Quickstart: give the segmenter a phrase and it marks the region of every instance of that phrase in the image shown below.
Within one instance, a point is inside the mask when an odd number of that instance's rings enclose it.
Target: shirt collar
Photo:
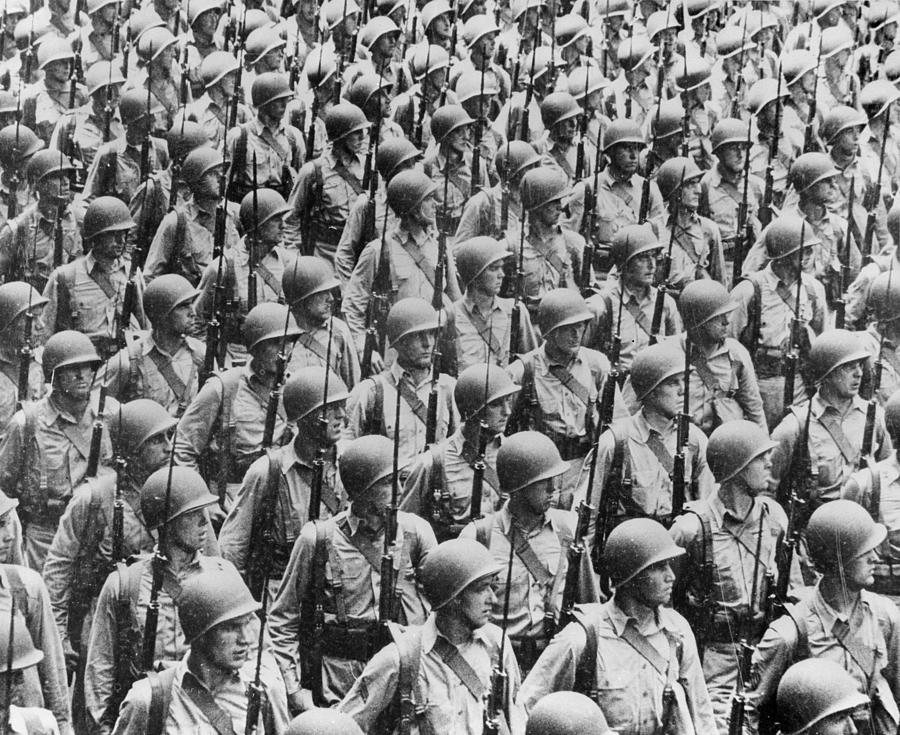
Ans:
[[[431,612],[422,627],[421,637],[423,653],[427,654],[433,649],[438,637],[446,639],[436,626],[436,614]],[[472,631],[472,641],[480,643],[483,645],[489,645],[489,640],[487,634],[487,625]]]

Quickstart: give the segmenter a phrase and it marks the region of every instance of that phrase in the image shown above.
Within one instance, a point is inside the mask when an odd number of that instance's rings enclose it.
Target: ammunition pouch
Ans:
[[[329,245],[337,246],[343,233],[343,226],[332,226],[326,225],[315,221],[310,224],[310,236],[313,241]]]
[[[549,436],[557,447],[561,457],[565,461],[569,461],[575,459],[584,458],[588,453],[591,447],[591,443],[588,436],[580,437],[569,437],[564,434],[545,429],[543,433]]]
[[[753,354],[753,362],[755,366],[758,378],[764,378],[783,377],[784,352],[780,349],[764,347],[758,347]]]
[[[377,623],[363,626],[352,626],[329,623],[325,625],[318,642],[320,656],[340,659],[367,662],[375,652],[375,646],[378,628]],[[301,646],[305,648],[311,640],[315,639],[316,631],[311,627],[302,627],[300,637]]]
[[[536,637],[510,637],[510,643],[520,666],[525,673],[532,668],[541,654],[548,645],[550,640],[549,636],[540,636]]]

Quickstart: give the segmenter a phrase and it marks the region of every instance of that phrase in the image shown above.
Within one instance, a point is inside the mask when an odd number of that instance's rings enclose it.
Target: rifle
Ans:
[[[429,76],[428,71],[430,63],[431,44],[427,43],[425,59],[425,70],[419,83],[421,95],[421,100],[416,119],[412,132],[412,142],[421,150],[423,138],[424,121],[427,105],[426,88],[429,81]],[[414,96],[411,92],[410,97],[410,104],[414,98]]]
[[[220,339],[222,338],[221,332],[224,326],[224,319],[220,319],[224,297],[224,247],[227,213],[226,209],[227,195],[226,181],[227,177],[223,171],[219,183],[219,197],[216,210],[212,258],[217,261],[217,273],[211,303],[211,310],[206,332],[206,346],[202,368],[198,376],[199,387],[202,387],[213,372]],[[228,167],[223,160],[223,169]]]
[[[798,253],[798,262],[797,285],[795,298],[794,313],[791,324],[791,339],[789,351],[785,354],[784,363],[784,372],[785,382],[783,392],[783,416],[787,414],[794,402],[796,375],[799,362],[800,338],[800,330],[802,326],[799,314],[800,310],[800,299],[802,287],[802,266],[803,250],[802,243],[805,238],[805,224],[801,229],[801,247]]]
[[[64,244],[64,237],[62,219],[66,204],[62,200],[58,199],[56,209],[56,220],[54,230],[53,267],[57,268],[63,264]]]
[[[391,640],[390,623],[396,620],[399,610],[399,599],[394,561],[394,553],[398,532],[398,510],[400,486],[399,472],[400,468],[399,457],[400,435],[401,395],[398,387],[395,409],[395,429],[393,441],[391,504],[385,511],[383,552],[380,567],[379,609],[378,613],[380,642],[385,644]]]
[[[33,298],[34,288],[29,284],[29,293],[28,304],[24,315],[25,321],[24,342],[19,351],[18,380],[17,387],[17,410],[21,409],[24,402],[29,400],[29,386],[30,368],[34,354],[34,347],[32,341],[33,325],[35,316],[33,310]]]
[[[529,123],[530,109],[534,93],[534,79],[536,59],[536,52],[540,44],[540,20],[536,25],[534,43],[531,53],[531,62],[529,80],[526,89],[520,127],[518,133],[517,139],[528,142],[530,135]],[[552,56],[549,64],[553,64]]]
[[[670,235],[667,250],[664,256],[661,274],[658,285],[651,324],[650,339],[650,344],[655,344],[658,340],[658,336],[661,328],[665,298],[669,288],[668,283],[671,274],[672,256],[680,204],[680,193],[683,186],[686,167],[684,167],[681,174],[677,197],[671,201],[672,212],[671,216]]]
[[[236,39],[235,56],[238,62],[238,66],[235,75],[235,85],[228,114],[226,128],[226,132],[238,125],[238,114],[243,68],[243,62],[245,43],[245,35],[247,6],[244,5],[240,31],[238,38]]]
[[[684,110],[682,120],[682,131],[681,156],[685,158],[690,158],[690,121],[691,109],[689,96],[689,92],[681,92],[681,101]],[[684,73],[687,77],[687,59],[685,55],[684,66]]]
[[[315,122],[318,116],[320,102],[319,101],[318,88],[323,82],[321,78],[321,73],[323,58],[323,53],[321,49],[318,52],[318,65],[316,78],[319,82],[312,89],[312,101],[310,107],[310,114],[309,127],[307,132],[306,145],[305,162],[307,163],[313,160],[314,156],[315,142]],[[298,29],[298,50],[300,34]],[[293,83],[290,88],[294,89]]]
[[[870,257],[876,221],[876,210],[881,199],[882,177],[887,143],[890,127],[890,109],[892,103],[888,103],[883,113],[884,120],[880,150],[880,156],[877,176],[869,190],[865,199],[864,205],[868,212],[861,254],[864,260]]]
[[[93,424],[91,438],[89,454],[85,476],[88,478],[96,478],[98,472],[104,426],[104,413],[108,387],[108,362],[104,368],[104,379],[100,386],[97,415]]]
[[[485,74],[488,62],[486,58],[482,65],[478,106],[478,115],[475,122],[475,132],[472,156],[471,180],[469,196],[472,196],[478,188],[480,183],[481,145],[483,135],[484,95]]]
[[[521,304],[524,298],[524,258],[525,232],[527,224],[526,218],[527,214],[523,207],[522,214],[519,247],[517,261],[514,301],[511,315],[509,351],[510,351],[510,358],[520,341],[522,327],[520,313]]]
[[[483,495],[483,482],[486,465],[485,457],[487,448],[489,428],[482,417],[478,429],[478,454],[473,465],[473,475],[471,488],[470,521],[475,522],[483,517],[481,510]],[[487,407],[489,395],[489,378],[491,363],[490,354],[488,354],[484,384],[483,403],[483,410]],[[489,337],[492,337],[492,316],[489,325]]]
[[[677,440],[671,477],[672,485],[672,518],[676,517],[682,513],[686,497],[686,483],[685,476],[686,464],[685,449],[688,441],[690,422],[690,379],[692,348],[690,337],[685,333],[684,347],[685,351],[684,386],[682,410],[677,417]]]
[[[855,174],[851,178],[848,196],[847,225],[845,236],[843,251],[838,253],[839,267],[839,275],[838,279],[839,289],[839,294],[835,302],[835,327],[842,330],[845,326],[847,277],[848,276],[852,238],[855,197]]]
[[[430,446],[435,444],[437,429],[438,393],[441,362],[440,344],[441,336],[441,316],[443,309],[444,271],[446,266],[447,252],[447,241],[446,225],[448,217],[449,156],[445,163],[444,175],[443,226],[439,228],[438,258],[435,270],[432,307],[438,314],[438,326],[432,358],[432,369],[431,386],[427,410],[426,435],[426,444]]]
[[[508,719],[504,703],[507,693],[508,676],[505,670],[504,657],[504,649],[506,644],[512,574],[513,558],[515,546],[510,536],[509,544],[510,549],[507,567],[506,584],[504,592],[503,620],[498,659],[497,663],[491,670],[490,685],[484,712],[484,720],[483,735],[500,735],[501,732],[508,731],[505,720]]]
[[[345,38],[344,40],[345,27],[344,23],[347,16],[347,0],[344,0],[341,20],[336,28],[339,27],[341,31],[341,40],[339,45],[336,32],[333,36],[334,48],[338,56],[337,61],[337,68],[335,76],[334,92],[334,96],[333,100],[336,105],[341,101],[341,94],[342,80],[345,64]]]
[[[264,693],[261,677],[262,655],[265,644],[268,601],[268,568],[263,584],[260,608],[258,612],[259,624],[259,629],[253,681],[247,685],[247,708],[244,729],[244,735],[256,735],[258,727]]]
[[[809,102],[809,112],[804,140],[803,153],[815,151],[817,147],[815,143],[814,128],[817,116],[817,92],[819,76],[818,71],[821,65],[822,47],[822,42],[820,37],[816,66],[816,72],[814,80],[812,93]]]
[[[310,495],[309,516],[310,521],[318,520],[320,511],[324,478],[325,456],[327,449],[326,443],[328,430],[327,412],[328,402],[328,393],[331,371],[331,359],[333,336],[333,328],[334,318],[330,314],[328,320],[327,340],[325,366],[325,375],[323,389],[323,400],[318,421],[320,431],[319,444],[313,463],[313,476]],[[394,430],[399,434],[399,422]]]
[[[878,397],[883,371],[883,354],[885,338],[882,329],[878,328],[880,332],[878,354],[872,369],[871,390],[868,403],[860,456],[860,468],[868,467],[874,441],[874,430],[878,407]],[[889,267],[888,282],[886,292],[886,297],[890,306],[890,284],[893,277],[893,259]]]
[[[765,183],[763,199],[759,210],[758,217],[763,227],[768,225],[773,216],[772,205],[774,194],[774,173],[773,169],[775,158],[777,154],[781,131],[780,130],[783,105],[781,93],[782,85],[782,65],[778,63],[775,109],[775,124],[769,146],[765,176]]]
[[[256,269],[258,265],[258,259],[257,240],[259,232],[258,205],[257,155],[255,150],[252,157],[252,202],[253,232],[247,239],[248,251],[247,300],[247,312],[251,311],[257,304],[257,278]]]
[[[737,216],[733,255],[733,282],[737,283],[740,279],[743,262],[745,258],[745,249],[751,240],[751,233],[748,198],[749,192],[749,181],[751,134],[752,126],[748,124],[747,145],[742,176],[742,193]]]
[[[598,141],[595,156],[592,185],[585,190],[585,214],[583,224],[582,234],[586,242],[586,248],[581,266],[580,282],[582,294],[585,298],[592,293],[591,285],[593,272],[593,262],[596,254],[597,246],[595,239],[596,207],[596,193],[599,181],[599,176],[602,160],[602,151]]]
[[[743,73],[745,65],[745,53],[744,49],[746,41],[747,33],[748,20],[750,12],[749,7],[743,19],[743,24],[741,46],[738,77],[735,83],[735,94],[732,102],[731,115],[732,118],[740,118],[740,114],[742,98]]]
[[[390,252],[386,237],[386,232],[388,217],[386,211],[381,236],[381,247],[378,266],[372,288],[372,296],[368,305],[366,333],[361,369],[363,376],[368,378],[371,374],[371,360],[376,351],[380,354],[384,354],[385,344],[385,332],[383,327],[389,310],[391,301]]]

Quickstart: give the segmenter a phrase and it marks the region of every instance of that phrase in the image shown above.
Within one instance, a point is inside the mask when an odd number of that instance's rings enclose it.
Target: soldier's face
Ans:
[[[430,367],[436,341],[435,332],[431,331],[414,332],[399,340],[395,346],[398,354],[398,361],[404,368],[421,370]]]
[[[324,324],[333,312],[334,300],[333,292],[329,291],[324,291],[310,296],[299,303],[299,310],[308,318],[312,321],[320,324]]]
[[[844,711],[832,714],[824,718],[820,721],[809,731],[809,735],[858,735],[858,729],[851,712]]]
[[[389,33],[382,36],[375,42],[373,50],[383,58],[390,58],[394,53],[397,43],[398,37],[398,33]]]
[[[657,249],[639,254],[630,259],[625,267],[624,276],[625,285],[631,289],[637,290],[646,288],[653,285],[657,268],[657,259],[659,252]]]
[[[471,127],[468,125],[464,125],[450,132],[445,139],[445,143],[448,149],[458,154],[466,153],[471,147]]]
[[[58,368],[55,372],[54,387],[72,400],[83,401],[89,399],[96,368],[93,364],[81,364]]]
[[[127,233],[124,229],[119,231],[103,233],[93,238],[92,251],[97,258],[111,260],[120,257],[124,251]]]
[[[488,296],[495,296],[499,294],[503,278],[503,262],[499,261],[491,264],[474,280],[470,288],[479,293]]]
[[[71,192],[68,176],[55,175],[51,175],[44,178],[38,185],[38,195],[42,203],[55,206],[66,206],[71,200]]]
[[[854,155],[857,150],[862,127],[852,127],[840,132],[833,141],[833,148],[837,151],[846,155]]]
[[[201,637],[198,641],[204,656],[209,663],[224,671],[236,672],[249,660],[253,644],[257,636],[259,621],[255,614],[249,613],[242,616],[225,621],[215,626]]]
[[[612,166],[618,173],[624,176],[631,176],[636,172],[638,165],[638,160],[641,147],[635,143],[623,143],[614,146],[607,152]]]
[[[169,321],[173,332],[177,334],[185,334],[191,332],[194,326],[194,314],[191,302],[187,302],[179,305],[172,309],[169,315]]]
[[[581,345],[587,322],[580,322],[575,324],[570,324],[558,327],[545,336],[547,342],[558,351],[566,355],[574,355],[578,350]]]
[[[145,440],[138,449],[139,463],[144,469],[152,472],[164,466],[168,463],[171,452],[172,442],[174,434],[174,428],[172,430],[160,433]]]
[[[276,338],[262,341],[251,350],[252,360],[254,368],[263,373],[274,374],[276,370],[280,339]],[[293,342],[289,340],[286,344],[287,359],[289,358],[293,348]]]
[[[556,139],[565,145],[572,145],[577,128],[578,122],[577,118],[570,118],[559,123],[553,128]]]
[[[681,203],[684,207],[695,210],[699,205],[701,189],[700,179],[696,178],[689,181],[685,181],[681,189]]]
[[[877,550],[873,549],[843,564],[843,570],[846,586],[849,592],[855,592],[870,587],[874,582],[874,571],[877,560]]]
[[[682,373],[670,377],[661,382],[645,399],[645,403],[656,410],[665,418],[670,419],[675,417],[681,409],[684,392],[684,381]]]
[[[12,323],[7,329],[4,336],[8,344],[12,344],[18,349],[25,345],[26,339],[29,335],[26,333],[27,323],[27,317],[24,312],[14,319]],[[31,311],[33,315],[30,336],[32,345],[39,345],[43,343],[45,334],[42,318],[44,308],[43,304],[36,305],[32,304]]]
[[[47,79],[58,84],[64,83],[69,79],[70,73],[70,61],[66,60],[57,60],[48,63],[44,68],[44,72]]]
[[[271,102],[264,106],[264,114],[268,116],[271,120],[277,121],[281,121],[285,114],[287,108],[288,100],[283,98]]]
[[[548,511],[552,506],[557,490],[557,478],[549,478],[533,484],[519,491],[522,501],[531,512],[536,515],[542,515]]]
[[[512,411],[513,396],[506,396],[490,402],[479,414],[480,418],[483,420],[489,434],[495,436],[503,433],[506,429],[507,423]]]
[[[671,597],[672,589],[675,578],[670,562],[666,560],[652,565],[637,575],[628,585],[637,601],[652,609],[669,604]]]
[[[712,318],[698,328],[698,332],[699,340],[705,343],[718,345],[722,343],[727,335],[728,321],[728,314],[721,314]]]
[[[205,37],[210,37],[214,34],[219,22],[222,13],[217,9],[213,9],[201,14],[195,21],[192,27],[195,34]]]
[[[747,147],[742,143],[732,143],[721,146],[718,150],[717,153],[720,164],[725,171],[733,174],[742,173],[747,156]]]
[[[805,193],[806,197],[815,203],[825,205],[835,201],[839,193],[834,176],[813,184]]]
[[[411,218],[423,228],[435,223],[436,203],[433,193],[425,197],[419,205],[411,213]]]
[[[194,196],[205,199],[218,199],[223,175],[221,168],[217,167],[205,173],[201,179]]]
[[[197,508],[181,515],[172,520],[167,526],[168,539],[172,544],[189,553],[202,549],[206,546],[209,521],[206,508]]]
[[[534,215],[540,223],[547,227],[551,227],[557,225],[562,215],[563,205],[562,200],[558,199],[547,203],[535,210]]]
[[[769,450],[754,458],[741,472],[739,476],[743,479],[746,489],[751,496],[755,496],[761,492],[767,489],[771,476],[770,472],[772,464],[771,458],[772,450]]]
[[[0,560],[5,564],[8,560],[10,551],[15,540],[15,533],[12,510],[5,513],[0,519]]]
[[[264,55],[259,64],[262,71],[280,71],[282,67],[283,49],[279,48],[271,51]]]
[[[301,0],[298,4],[298,13],[302,20],[309,22],[315,20],[317,7],[317,3],[312,0]]]
[[[433,33],[440,37],[445,38],[449,37],[451,35],[452,25],[449,13],[444,13],[435,18],[430,28]]]
[[[325,443],[331,446],[337,443],[340,438],[345,423],[346,413],[344,400],[326,405],[324,416],[325,433],[324,438]],[[299,426],[301,435],[306,436],[320,437],[322,433],[321,423],[322,415],[321,409],[317,409],[303,418],[303,426]]]
[[[352,500],[351,509],[352,514],[360,519],[365,527],[374,533],[379,533],[383,527],[386,512],[390,506],[392,495],[392,477],[386,477],[376,483],[362,495]]]
[[[476,581],[467,586],[450,604],[454,606],[464,623],[472,630],[478,629],[489,622],[496,597],[492,587],[493,576]]]
[[[473,53],[479,54],[484,58],[492,58],[496,47],[496,33],[490,33],[481,38],[473,47]]]
[[[234,95],[236,84],[236,72],[232,72],[225,75],[218,83],[219,88],[226,97],[230,97]]]
[[[348,152],[354,155],[360,155],[366,145],[367,137],[367,132],[364,130],[357,130],[344,137],[344,145]]]
[[[823,387],[827,387],[841,399],[849,399],[854,397],[858,394],[863,374],[863,361],[859,360],[841,365],[835,368],[823,379]]]
[[[281,243],[283,238],[284,226],[284,222],[282,216],[277,216],[270,219],[261,225],[258,231],[258,239],[260,243],[269,248],[273,247]]]

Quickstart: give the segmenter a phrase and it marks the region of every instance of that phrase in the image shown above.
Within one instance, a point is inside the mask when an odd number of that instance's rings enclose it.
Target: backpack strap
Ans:
[[[148,711],[148,722],[146,735],[163,735],[171,701],[171,697],[176,671],[176,667],[171,667],[160,672],[148,671],[146,677],[150,687],[151,696]]]
[[[71,261],[57,268],[58,293],[56,319],[56,331],[62,331],[68,329],[78,329],[80,313],[77,309],[73,308],[72,299],[76,281],[76,261]],[[69,321],[61,321],[61,319],[66,319]]]
[[[370,410],[367,411],[368,415],[365,430],[365,434],[385,434],[384,418],[383,416],[384,408],[385,390],[384,381],[380,373],[369,378],[372,382],[374,386],[374,391],[370,400]]]
[[[400,656],[397,691],[399,719],[397,730],[397,735],[410,735],[417,721],[418,710],[417,701],[424,701],[417,691],[417,682],[422,656],[422,635],[421,628],[417,627],[408,630],[396,642]],[[418,728],[421,735],[431,735],[427,721],[423,719]]]
[[[587,695],[596,701],[596,663],[598,644],[598,635],[595,627],[578,607],[576,606],[574,620],[583,628],[586,639],[586,645],[576,664],[575,681],[572,690]]]
[[[10,594],[14,596],[17,608],[24,618],[28,619],[28,590],[24,583],[16,565],[12,564],[3,564],[2,566],[7,575]]]

